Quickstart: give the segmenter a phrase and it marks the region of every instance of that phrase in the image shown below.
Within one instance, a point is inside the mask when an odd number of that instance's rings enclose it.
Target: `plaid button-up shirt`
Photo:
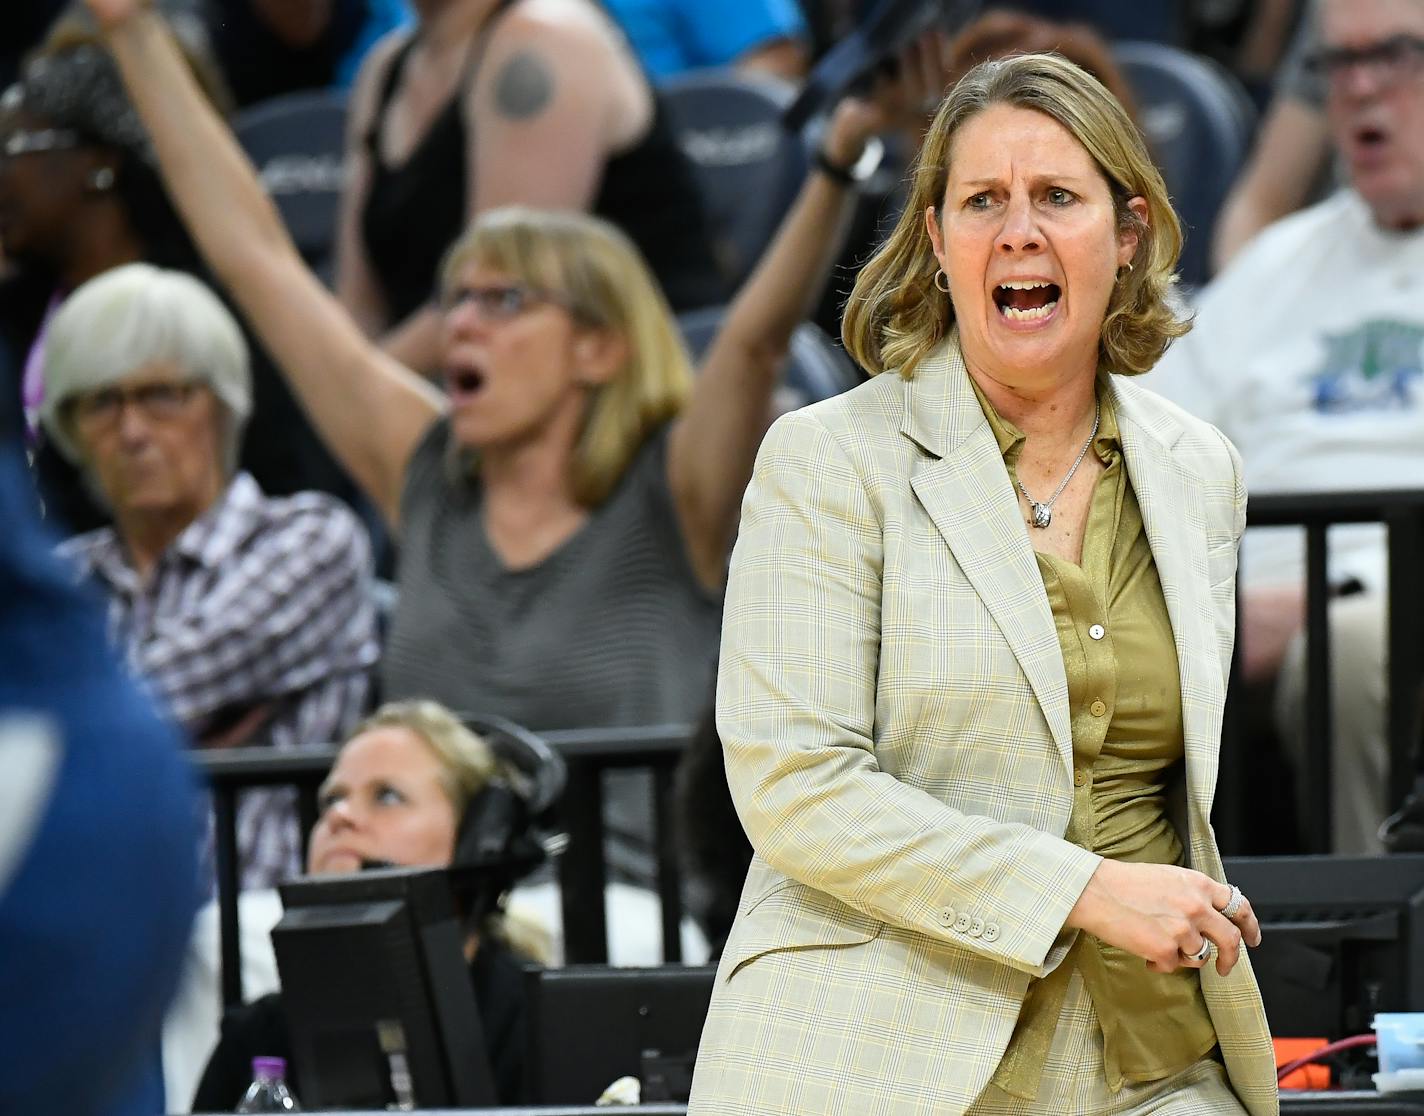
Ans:
[[[336,500],[313,492],[280,499],[265,497],[251,476],[239,473],[216,504],[186,528],[165,551],[147,581],[134,570],[114,529],[106,528],[71,539],[60,550],[107,591],[110,636],[162,707],[188,730],[198,746],[214,741],[255,709],[266,711],[254,733],[235,743],[283,748],[338,741],[360,716],[368,691],[368,673],[378,657],[374,611],[368,595],[369,543],[357,518]],[[301,839],[292,789],[246,791],[239,797],[237,815],[239,865],[243,887],[268,887],[300,870]],[[205,857],[211,879],[212,833],[209,819]]]

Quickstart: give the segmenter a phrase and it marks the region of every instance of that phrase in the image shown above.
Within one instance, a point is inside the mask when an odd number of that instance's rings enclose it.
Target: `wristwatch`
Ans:
[[[829,158],[823,147],[818,146],[813,157],[813,163],[818,170],[834,181],[846,186],[855,186],[868,179],[879,167],[884,157],[885,149],[883,142],[877,137],[872,136],[867,142],[860,156],[849,166],[838,165]]]

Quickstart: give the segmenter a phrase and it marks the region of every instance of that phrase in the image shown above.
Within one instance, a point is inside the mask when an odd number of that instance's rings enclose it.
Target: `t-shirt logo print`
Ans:
[[[1424,373],[1421,351],[1424,347],[1424,326],[1398,321],[1383,320],[1367,322],[1345,333],[1323,335],[1326,354],[1321,370],[1311,375],[1314,409],[1322,414],[1411,408],[1419,379]]]

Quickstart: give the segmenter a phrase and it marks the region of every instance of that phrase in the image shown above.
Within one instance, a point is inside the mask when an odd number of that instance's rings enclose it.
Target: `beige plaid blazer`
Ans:
[[[720,969],[697,1063],[690,1114],[848,1116],[962,1113],[982,1091],[1006,1048],[1030,979],[1053,970],[1074,941],[1062,925],[1099,859],[1062,839],[1071,810],[1072,748],[1067,684],[1051,611],[1006,468],[951,337],[907,381],[891,373],[778,421],[766,438],[747,494],[727,592],[717,706],[732,794],[756,852]],[[1110,377],[1126,462],[1162,582],[1180,664],[1187,762],[1170,808],[1195,869],[1224,878],[1209,819],[1234,622],[1234,574],[1246,507],[1238,456],[1219,432],[1128,380]],[[1227,979],[1204,967],[1201,980],[1232,1085],[1252,1116],[1278,1112],[1272,1047],[1254,975],[1245,955]]]

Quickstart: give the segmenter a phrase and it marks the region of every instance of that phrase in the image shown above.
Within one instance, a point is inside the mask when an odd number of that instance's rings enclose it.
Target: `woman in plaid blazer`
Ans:
[[[765,440],[746,499],[727,592],[717,707],[732,794],[756,852],[722,961],[699,1055],[691,1114],[1125,1114],[1276,1113],[1277,1099],[1270,1037],[1244,944],[1260,940],[1249,902],[1225,882],[1209,819],[1234,621],[1234,570],[1246,506],[1237,453],[1218,432],[1132,383],[1185,328],[1165,302],[1181,240],[1163,183],[1123,110],[1090,76],[1054,55],[1028,55],[976,67],[944,100],[928,133],[900,225],[858,278],[845,321],[847,347],[875,376],[859,389],[781,419]],[[1149,657],[1174,671],[1159,737],[1176,743],[1156,791],[1135,804],[1170,842],[1175,862],[1114,860],[1081,837],[1096,773],[1079,737],[1116,712],[1100,700],[1077,702],[1066,664],[1076,615],[1051,598],[1049,570],[1069,570],[1103,542],[1088,531],[1100,479],[1114,477],[1133,508],[1161,624]],[[1079,641],[1097,655],[1126,647],[1115,600]],[[1135,985],[1169,973],[1181,1012],[1142,1010]],[[1089,973],[1089,950],[1128,961],[1107,984]]]

